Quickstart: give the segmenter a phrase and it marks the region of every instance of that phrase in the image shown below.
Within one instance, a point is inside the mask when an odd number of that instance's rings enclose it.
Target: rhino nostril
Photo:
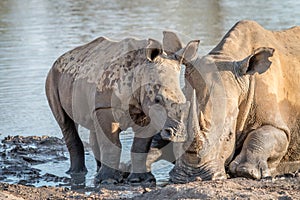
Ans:
[[[166,128],[168,129],[164,129],[161,134],[162,138],[165,140],[172,140],[172,139],[174,136],[174,131],[172,129]]]
[[[166,132],[168,136],[173,137],[174,135],[174,131],[171,129],[165,129],[165,133]]]
[[[154,100],[155,103],[158,104],[159,104],[163,105],[164,103],[164,101],[162,95],[156,95],[155,99]]]

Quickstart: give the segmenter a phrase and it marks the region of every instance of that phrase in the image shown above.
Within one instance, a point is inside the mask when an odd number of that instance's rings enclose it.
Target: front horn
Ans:
[[[202,147],[202,146],[204,139],[203,133],[201,131],[199,124],[198,112],[198,108],[196,100],[196,95],[195,88],[193,91],[189,113],[187,121],[187,133],[188,137],[187,142],[189,146],[188,149],[193,152],[198,152]]]

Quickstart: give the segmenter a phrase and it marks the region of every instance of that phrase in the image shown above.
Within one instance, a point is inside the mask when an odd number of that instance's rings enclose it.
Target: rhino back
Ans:
[[[279,105],[281,110],[291,130],[291,136],[288,151],[282,160],[289,161],[295,161],[300,160],[300,100],[300,53],[300,27],[299,26],[280,32],[274,32],[275,36],[279,41],[283,41],[284,45],[282,52],[280,52],[280,62],[282,69],[282,75],[284,80],[280,83],[281,87],[280,94],[281,100],[280,98]]]
[[[147,41],[145,40],[139,40],[132,38],[127,38],[121,41],[117,42],[109,40],[103,37],[100,37],[89,43],[85,45],[76,48],[66,53],[59,58],[55,67],[58,71],[62,73],[66,73],[72,76],[75,80],[82,79],[86,79],[87,82],[91,83],[98,84],[98,89],[100,90],[104,89],[104,85],[109,86],[105,78],[116,79],[120,78],[122,71],[126,71],[130,68],[135,67],[131,65],[132,60],[135,59],[132,54],[136,54],[137,52],[141,51],[145,48]]]
[[[49,92],[57,92],[60,100],[59,101],[66,113],[73,118],[73,120],[86,127],[89,128],[91,123],[91,116],[93,111],[98,108],[111,108],[111,96],[113,92],[125,91],[130,89],[133,76],[131,72],[140,64],[145,62],[144,50],[147,44],[147,40],[139,40],[132,38],[127,38],[118,42],[113,41],[100,37],[87,44],[78,47],[65,53],[56,60],[48,76],[56,80],[56,84],[48,88]]]

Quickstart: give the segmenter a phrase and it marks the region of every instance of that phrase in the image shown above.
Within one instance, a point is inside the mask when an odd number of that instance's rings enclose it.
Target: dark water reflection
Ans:
[[[45,78],[48,71],[55,59],[64,52],[79,45],[90,41],[98,36],[105,36],[115,39],[119,39],[130,36],[142,38],[152,37],[161,40],[162,36],[162,30],[169,29],[180,32],[185,42],[190,38],[201,39],[200,54],[205,54],[219,41],[224,33],[237,21],[243,19],[254,19],[269,29],[280,29],[290,27],[300,23],[300,2],[291,0],[282,1],[278,0],[269,1],[223,0],[186,0],[155,1],[149,0],[124,1],[118,0],[88,0],[84,1],[72,0],[61,1],[57,0],[46,0],[42,1],[36,0],[0,0],[0,7],[0,137],[2,138],[7,135],[48,135],[61,137],[60,131],[48,107],[45,96],[44,87]],[[82,136],[86,138],[85,131],[81,131]]]

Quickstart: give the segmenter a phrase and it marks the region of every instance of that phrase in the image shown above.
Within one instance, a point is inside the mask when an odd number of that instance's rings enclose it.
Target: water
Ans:
[[[162,40],[162,30],[177,30],[185,43],[190,39],[201,39],[199,54],[205,55],[237,21],[243,19],[251,19],[257,21],[266,28],[274,30],[288,28],[295,25],[300,25],[300,1],[294,0],[281,1],[277,0],[263,2],[258,0],[249,1],[243,0],[238,1],[230,0],[192,0],[184,1],[177,0],[163,1],[143,0],[129,1],[106,0],[96,1],[92,0],[80,1],[69,0],[63,1],[51,0],[0,0],[0,7],[0,138],[9,135],[46,135],[62,137],[61,133],[50,111],[45,97],[44,84],[46,75],[56,58],[65,52],[79,45],[86,43],[99,36],[106,36],[117,40],[130,36],[141,38],[149,37]],[[161,161],[154,170],[159,179],[166,179],[170,166]],[[91,154],[87,158],[87,164],[92,178],[95,167]],[[127,159],[130,147],[131,137],[124,136],[123,141],[127,154]],[[80,128],[80,133],[83,139],[87,140],[88,136],[86,130]],[[68,170],[68,164],[61,166],[60,171]],[[52,169],[45,166],[45,171]]]

